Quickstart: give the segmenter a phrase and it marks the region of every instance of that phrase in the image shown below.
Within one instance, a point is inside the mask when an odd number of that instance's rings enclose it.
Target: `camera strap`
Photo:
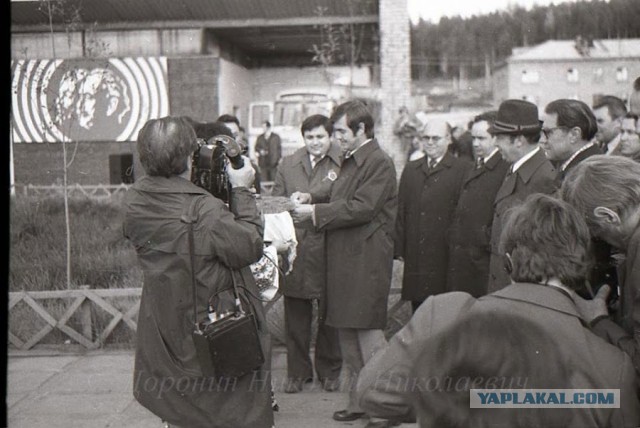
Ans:
[[[202,195],[196,197],[192,196],[189,204],[185,204],[181,217],[181,221],[187,225],[188,231],[188,246],[190,262],[190,269],[192,286],[194,323],[195,325],[196,331],[200,332],[201,330],[197,315],[197,289],[195,271],[195,251],[193,225],[197,220],[197,214],[195,211],[195,206],[199,199],[203,197]],[[239,314],[244,314],[245,312],[242,308],[233,268],[230,269],[236,308]]]

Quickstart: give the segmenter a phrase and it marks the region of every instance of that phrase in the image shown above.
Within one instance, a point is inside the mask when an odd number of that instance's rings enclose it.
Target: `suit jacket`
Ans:
[[[537,153],[526,161],[515,173],[507,175],[498,192],[494,204],[494,212],[491,231],[491,253],[488,289],[489,294],[508,285],[511,281],[504,267],[504,255],[499,250],[499,243],[506,215],[509,209],[522,203],[530,194],[539,193],[552,194],[556,189],[556,172],[542,150],[538,149]]]
[[[405,167],[400,180],[398,204],[398,214],[396,224],[395,255],[404,258],[404,269],[402,291],[402,299],[420,302],[429,296],[444,292],[446,288],[448,253],[447,234],[460,193],[462,182],[469,163],[447,153],[433,170],[429,170],[427,157],[408,163]]]
[[[562,182],[570,170],[584,160],[594,155],[603,155],[602,149],[597,145],[595,144],[581,152],[568,164],[564,170],[558,167],[557,184],[558,189]]]
[[[326,292],[326,274],[325,231],[316,231],[311,221],[295,225],[296,236],[298,243],[296,250],[296,257],[291,271],[287,276],[282,288],[283,295],[304,299],[323,299]],[[302,147],[291,155],[283,158],[277,170],[274,187],[272,192],[274,196],[289,196],[297,191],[305,193],[329,193],[332,185],[339,173],[341,160],[340,149],[337,145],[332,145],[327,155],[312,169],[307,147]]]
[[[409,402],[408,391],[398,386],[416,384],[410,373],[421,354],[430,348],[430,339],[443,331],[468,312],[492,314],[498,312],[520,316],[538,326],[562,345],[558,350],[570,373],[569,383],[565,389],[589,389],[593,388],[620,389],[621,405],[619,409],[589,408],[576,410],[574,418],[569,426],[577,428],[601,426],[614,427],[636,427],[640,421],[640,403],[632,364],[628,356],[592,333],[580,317],[573,301],[562,292],[551,287],[534,284],[514,284],[495,293],[475,299],[466,293],[455,292],[432,296],[421,305],[406,325],[392,337],[387,346],[373,356],[360,372],[357,387],[360,407],[370,415],[388,419],[396,419],[409,422],[415,420],[415,412]],[[433,420],[420,420],[420,427],[437,427]],[[545,379],[536,379],[538,384],[543,384]],[[458,350],[473,353],[474,349]]]
[[[454,214],[449,239],[449,256],[446,291],[464,291],[476,297],[486,294],[489,274],[489,267],[491,251],[490,243],[495,197],[509,168],[509,163],[502,159],[501,153],[495,153],[485,164],[483,168],[477,169],[473,166],[467,170]]]
[[[264,134],[259,135],[256,141],[255,149],[256,153],[263,150],[267,153],[258,157],[258,163],[260,168],[271,169],[276,167],[282,155],[281,142],[280,136],[277,134],[272,132],[267,140]]]
[[[338,328],[381,329],[386,326],[388,296],[391,283],[393,260],[393,230],[397,208],[397,183],[394,162],[380,147],[376,140],[372,140],[359,148],[353,155],[343,161],[340,173],[332,187],[329,202],[315,204],[315,222],[317,229],[327,231],[327,325]]]

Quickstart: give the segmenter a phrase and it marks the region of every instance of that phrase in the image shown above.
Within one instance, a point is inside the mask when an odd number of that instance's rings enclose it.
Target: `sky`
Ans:
[[[421,16],[423,20],[425,20],[437,23],[441,17],[459,15],[463,17],[469,17],[473,15],[485,14],[500,10],[506,10],[509,5],[518,5],[530,9],[536,5],[542,6],[552,4],[557,4],[569,1],[577,1],[575,0],[408,0],[409,15],[412,22],[417,22]]]

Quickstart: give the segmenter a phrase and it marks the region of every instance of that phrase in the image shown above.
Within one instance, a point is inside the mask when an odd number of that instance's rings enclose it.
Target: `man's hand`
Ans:
[[[311,201],[311,195],[308,193],[304,193],[295,191],[290,197],[290,200],[296,204],[296,205],[301,204],[309,204]]]
[[[246,156],[242,156],[244,163],[243,167],[239,169],[234,169],[229,163],[226,169],[228,178],[232,188],[241,187],[251,188],[254,184],[255,172],[249,160]]]
[[[300,223],[307,220],[311,220],[313,215],[313,209],[314,211],[313,205],[307,204],[299,204],[291,213],[292,218],[295,223]]]
[[[605,284],[599,289],[594,298],[590,300],[584,299],[575,293],[573,293],[573,299],[579,312],[583,319],[589,323],[601,316],[608,316],[607,302],[607,298],[611,290],[609,286]]]

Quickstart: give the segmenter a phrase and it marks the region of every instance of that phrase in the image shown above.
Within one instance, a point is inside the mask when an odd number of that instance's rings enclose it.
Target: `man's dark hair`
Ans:
[[[267,128],[271,128],[271,123],[267,120],[263,122],[264,126],[265,124]]]
[[[639,77],[637,78],[636,78],[633,84],[633,89],[636,91],[640,91],[640,77]]]
[[[494,110],[484,112],[480,114],[475,116],[472,121],[471,124],[472,125],[479,122],[485,121],[491,124],[496,120],[498,111]]]
[[[589,142],[595,135],[598,129],[596,119],[592,111],[587,104],[581,101],[569,99],[558,99],[548,104],[545,109],[546,114],[557,114],[557,125],[560,126],[570,128],[578,127],[581,132],[582,139]]]
[[[624,101],[617,97],[609,95],[601,96],[593,105],[593,110],[599,109],[603,107],[607,107],[609,114],[612,119],[617,119],[623,117],[627,113],[627,109]]]
[[[335,124],[339,120],[344,116],[346,116],[348,126],[354,134],[358,131],[360,123],[364,124],[366,138],[374,138],[374,120],[368,108],[363,102],[354,100],[355,101],[348,101],[336,107],[330,118],[331,122]]]
[[[235,116],[227,114],[222,114],[224,115],[219,116],[217,120],[218,122],[229,123],[236,123],[240,128],[240,123],[238,118]]]
[[[330,119],[323,115],[319,114],[315,114],[308,117],[304,120],[301,126],[301,132],[303,136],[306,131],[310,131],[318,127],[322,126],[326,130],[329,135],[331,135],[333,130],[333,125]]]

